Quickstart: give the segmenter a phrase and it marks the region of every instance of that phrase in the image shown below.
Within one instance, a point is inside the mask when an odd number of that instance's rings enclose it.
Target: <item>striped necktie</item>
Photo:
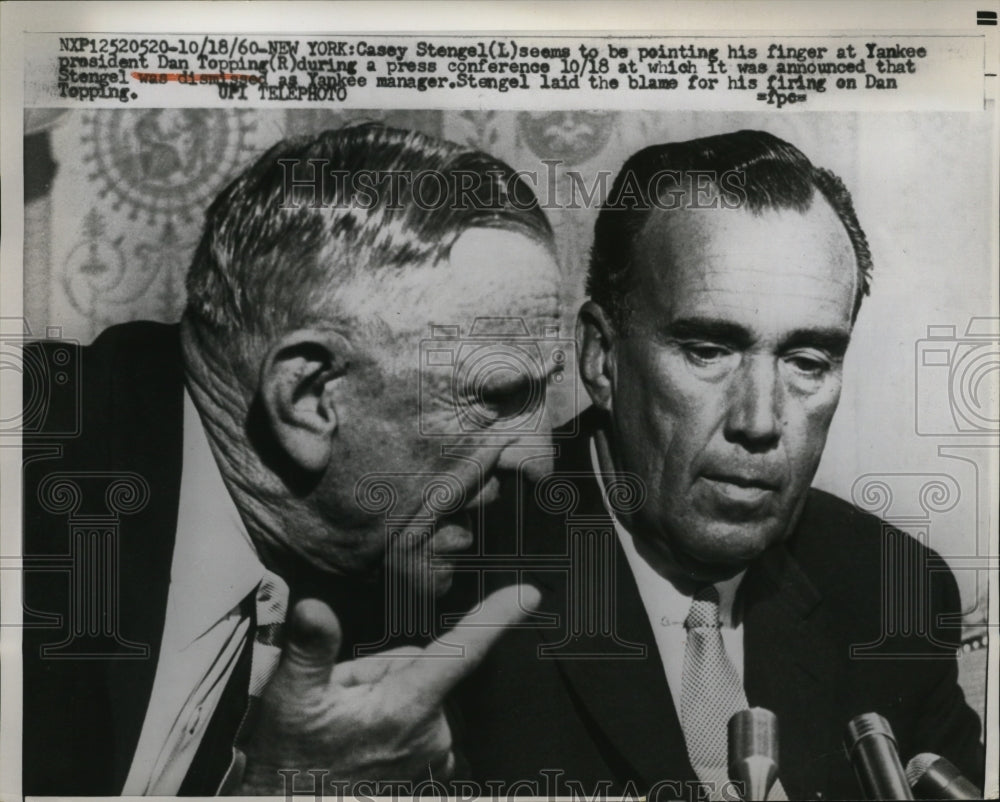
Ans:
[[[281,632],[287,613],[289,590],[287,585],[282,578],[267,570],[258,588],[256,595],[255,624],[249,693],[251,700],[258,699],[275,672],[281,655]]]
[[[254,591],[244,599],[241,608],[250,621],[253,637],[247,640],[246,646],[192,765],[178,793],[185,795],[210,795],[232,792],[239,785],[245,764],[242,746],[253,731],[258,713],[260,696],[275,672],[281,655],[281,630],[287,611],[289,591],[285,582],[272,572],[266,573]]]

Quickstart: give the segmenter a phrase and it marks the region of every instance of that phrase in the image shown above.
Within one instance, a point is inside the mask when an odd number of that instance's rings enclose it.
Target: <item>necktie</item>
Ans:
[[[724,788],[729,783],[728,766],[728,722],[732,715],[748,707],[748,701],[740,677],[725,651],[720,628],[718,592],[714,586],[707,586],[695,595],[685,624],[687,638],[682,678],[681,721],[690,760],[698,777],[707,787],[709,800],[732,798],[732,793],[724,794]],[[787,800],[780,781],[776,781],[768,796],[769,800]]]
[[[255,626],[249,693],[251,699],[258,699],[277,668],[281,653],[281,631],[287,612],[289,590],[284,580],[267,570],[260,584],[256,595]]]
[[[682,684],[681,721],[690,760],[700,780],[708,786],[709,798],[715,800],[722,799],[723,786],[728,783],[727,728],[729,719],[734,713],[749,707],[739,675],[726,654],[720,630],[718,590],[710,586],[699,591],[694,597],[685,625],[687,635]]]
[[[242,775],[244,757],[239,747],[253,730],[260,696],[277,668],[281,652],[281,628],[287,612],[288,590],[284,580],[267,571],[260,584],[244,601],[241,608],[250,619],[253,638],[249,639],[179,793],[183,795],[213,795],[228,787],[237,785]]]

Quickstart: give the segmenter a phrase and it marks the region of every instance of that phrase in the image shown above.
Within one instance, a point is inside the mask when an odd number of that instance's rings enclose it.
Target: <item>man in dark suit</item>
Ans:
[[[940,557],[919,542],[832,496],[810,488],[840,394],[843,360],[871,272],[871,256],[846,188],[832,173],[815,167],[795,147],[764,132],[743,132],[647,148],[626,161],[598,218],[588,278],[589,299],[579,311],[577,337],[581,375],[594,406],[562,430],[554,474],[501,500],[484,539],[510,570],[487,572],[485,585],[521,580],[543,589],[542,604],[530,622],[505,634],[483,664],[460,688],[464,750],[474,781],[516,793],[646,795],[653,799],[740,798],[727,773],[726,724],[732,714],[753,705],[775,713],[780,733],[780,777],[769,798],[856,798],[862,794],[841,741],[849,719],[861,713],[880,713],[894,730],[903,762],[923,751],[946,756],[975,782],[983,782],[979,724],[957,685],[958,593],[954,579]]]
[[[194,794],[348,790],[359,779],[449,777],[455,763],[442,698],[488,647],[499,629],[466,626],[448,635],[466,659],[421,659],[440,644],[381,654],[386,601],[401,587],[412,601],[448,588],[452,554],[470,544],[473,516],[524,452],[524,429],[498,426],[523,399],[525,387],[543,387],[555,367],[540,358],[483,386],[426,356],[421,345],[432,323],[452,326],[450,335],[434,341],[436,354],[458,350],[480,315],[493,322],[516,319],[528,334],[556,321],[557,275],[550,229],[530,189],[510,167],[482,153],[411,132],[366,125],[278,143],[231,183],[208,210],[204,234],[187,277],[188,305],[180,325],[136,323],[113,327],[83,350],[56,341],[27,347],[25,371],[23,789],[27,794]],[[516,620],[526,602],[507,591],[480,613],[493,626]],[[475,340],[479,350],[504,349],[502,331]],[[547,434],[543,413],[531,433]]]

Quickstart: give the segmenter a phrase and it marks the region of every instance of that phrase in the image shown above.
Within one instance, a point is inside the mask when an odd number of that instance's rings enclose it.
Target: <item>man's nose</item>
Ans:
[[[746,356],[743,360],[734,381],[728,388],[730,396],[726,421],[726,438],[734,442],[738,442],[753,451],[768,450],[776,445],[780,435],[783,405],[783,390],[775,361],[771,358]]]

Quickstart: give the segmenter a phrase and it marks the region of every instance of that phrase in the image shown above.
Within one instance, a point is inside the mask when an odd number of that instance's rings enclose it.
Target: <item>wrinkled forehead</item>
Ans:
[[[723,288],[733,291],[795,297],[802,283],[826,292],[853,298],[858,282],[856,258],[848,233],[833,208],[817,193],[808,209],[767,209],[759,210],[715,208],[657,210],[651,214],[635,244],[633,254],[638,287],[675,292],[681,287],[694,292]]]
[[[386,270],[360,277],[338,293],[338,304],[358,320],[367,321],[402,350],[407,350],[442,327],[450,328],[458,337],[482,335],[497,337],[513,331],[537,335],[558,322],[560,276],[554,253],[548,246],[520,232],[498,229],[473,228],[458,236],[447,259],[434,264],[412,265],[402,269]]]

